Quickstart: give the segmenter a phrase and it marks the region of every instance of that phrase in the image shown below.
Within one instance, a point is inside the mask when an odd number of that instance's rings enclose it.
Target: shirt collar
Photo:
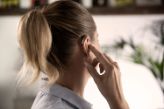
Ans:
[[[81,109],[91,109],[92,105],[88,102],[76,94],[71,90],[58,84],[55,84],[53,85],[48,88],[47,89],[48,93],[49,93],[63,99],[64,100],[72,104],[78,108]]]

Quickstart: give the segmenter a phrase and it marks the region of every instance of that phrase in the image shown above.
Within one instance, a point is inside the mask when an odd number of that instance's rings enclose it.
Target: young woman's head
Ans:
[[[39,76],[41,71],[42,72],[43,72],[47,75],[50,82],[51,83],[55,82],[58,78],[63,69],[69,66],[71,59],[75,56],[75,52],[74,52],[77,47],[84,53],[84,57],[87,49],[87,44],[90,42],[95,44],[96,45],[98,44],[97,41],[96,25],[92,17],[87,10],[77,3],[70,0],[62,0],[53,3],[49,5],[41,10],[36,9],[32,10],[23,16],[21,19],[18,30],[19,33],[18,38],[20,46],[22,49],[24,53],[24,64],[22,68],[21,73],[23,73],[27,74],[29,68],[32,73],[33,81],[35,81]]]

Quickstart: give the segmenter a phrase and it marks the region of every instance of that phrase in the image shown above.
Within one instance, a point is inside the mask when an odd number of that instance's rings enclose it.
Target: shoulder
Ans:
[[[54,85],[46,87],[46,86],[42,88],[41,89],[38,93],[33,104],[31,109],[91,109],[92,105],[79,96],[74,93],[74,92],[69,89],[67,89],[67,88],[57,84],[54,84]]]
[[[49,93],[45,93],[39,92],[36,97],[33,104],[31,109],[65,109],[64,103],[61,98],[58,97],[50,94]]]

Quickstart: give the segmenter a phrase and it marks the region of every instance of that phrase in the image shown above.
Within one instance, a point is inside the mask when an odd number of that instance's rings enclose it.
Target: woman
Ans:
[[[41,88],[41,89],[38,93],[32,106],[32,109],[91,109],[91,104],[84,100],[83,97],[84,88],[91,74],[98,88],[109,104],[112,109],[128,109],[128,105],[124,97],[121,86],[119,69],[117,63],[110,58],[106,55],[101,53],[98,40],[98,36],[95,23],[92,17],[86,9],[81,6],[77,3],[70,0],[62,0],[53,3],[49,5],[45,8],[41,10],[33,10],[24,15],[21,19],[19,26],[19,33],[18,37],[19,43],[24,53],[24,63],[22,68],[20,72],[21,75],[26,75],[25,78],[29,77],[29,70],[31,73],[31,83],[37,80],[40,76],[42,71],[47,77],[48,84]],[[104,72],[100,75],[95,68],[96,66],[100,66],[100,72]]]

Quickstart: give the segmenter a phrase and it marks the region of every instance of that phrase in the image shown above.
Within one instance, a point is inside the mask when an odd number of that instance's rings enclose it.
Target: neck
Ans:
[[[82,97],[83,97],[83,95],[84,89],[86,85],[89,78],[89,75],[86,69],[85,68],[81,68],[77,67],[80,65],[76,64],[74,65],[71,66],[73,67],[68,68],[64,71],[62,76],[58,79],[57,83],[71,90],[77,94],[78,95]]]

